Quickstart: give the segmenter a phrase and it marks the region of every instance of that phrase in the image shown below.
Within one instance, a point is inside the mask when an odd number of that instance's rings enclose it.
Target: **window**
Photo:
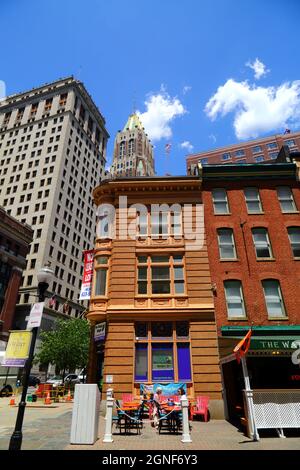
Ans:
[[[264,156],[262,155],[255,157],[255,162],[258,163],[264,161]]]
[[[270,142],[272,143],[267,143],[266,146],[268,150],[272,150],[276,148],[277,148],[277,143],[275,142]]]
[[[97,256],[95,259],[95,268],[96,272],[95,287],[95,296],[105,296],[107,291],[107,275],[109,263],[109,259],[108,256]]]
[[[293,256],[296,258],[300,258],[300,227],[288,227],[287,229],[290,242],[293,253]]]
[[[296,145],[294,140],[286,140],[288,141],[284,141],[284,145],[287,145],[288,147],[292,147]]]
[[[284,213],[297,211],[297,207],[296,207],[293,195],[291,188],[286,186],[281,186],[283,187],[278,187],[277,190],[278,199],[280,203],[282,212]]]
[[[61,94],[60,97],[59,102],[59,106],[64,106],[66,105],[68,93],[63,93],[65,94]]]
[[[228,205],[227,194],[225,189],[214,189],[212,192],[214,211],[215,214],[225,214],[229,213],[229,209]]]
[[[242,149],[240,149],[236,151],[235,150],[234,155],[237,157],[241,157],[245,156],[245,151]]]
[[[277,159],[278,155],[278,152],[271,152],[268,154],[270,159],[275,160],[273,159]]]
[[[265,228],[253,228],[252,231],[253,240],[256,252],[257,259],[258,258],[271,258],[272,256],[272,252],[269,238],[267,229]]]
[[[135,324],[135,334],[136,338],[135,351],[135,382],[168,382],[172,381],[191,382],[192,378],[191,373],[191,360],[189,334],[189,326],[188,322],[139,322]],[[184,335],[179,336],[178,331],[183,330],[179,328],[179,324],[185,323]],[[151,368],[147,367],[151,362]]]
[[[229,160],[231,158],[231,154],[229,153],[224,153],[223,155],[222,153],[221,159],[224,161]]]
[[[244,189],[245,201],[246,201],[247,209],[248,213],[261,213],[262,211],[262,207],[260,199],[259,191],[257,188],[253,187],[253,188],[249,187]]]
[[[237,280],[229,280],[224,282],[225,294],[226,298],[228,318],[245,318],[246,316],[244,303],[242,290],[242,286],[241,281]]]
[[[253,147],[252,148],[252,152],[253,154],[262,152],[262,147],[260,146],[255,146]]]
[[[208,163],[208,158],[202,158],[204,159],[200,159],[199,162],[200,163],[203,165],[209,164]]]
[[[272,279],[262,281],[262,285],[263,287],[266,305],[269,318],[277,318],[286,317],[286,314],[280,287],[279,281]]]
[[[152,236],[157,236],[162,235],[167,236],[169,232],[168,231],[168,212],[152,212],[151,215],[151,232]]]
[[[121,157],[125,156],[125,152],[126,142],[124,141],[123,140],[120,144],[119,154],[119,158],[123,158]]]
[[[138,284],[137,289],[137,293],[141,295],[160,295],[164,294],[175,295],[185,294],[185,287],[184,264],[183,256],[175,253],[173,256],[157,255],[139,256],[137,260],[138,265],[137,268],[138,272],[137,277]]]
[[[134,152],[134,139],[130,139],[128,145],[128,154],[130,157],[133,156]]]
[[[218,235],[219,251],[221,260],[222,259],[236,259],[236,253],[234,240],[233,231],[231,228],[221,228],[217,230]]]

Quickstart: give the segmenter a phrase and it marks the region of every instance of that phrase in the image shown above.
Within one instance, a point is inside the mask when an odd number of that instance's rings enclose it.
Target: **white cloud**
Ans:
[[[270,70],[265,68],[267,67],[265,66],[257,57],[253,63],[252,64],[249,60],[245,65],[247,66],[254,70],[254,75],[255,79],[259,79],[263,76],[267,74]]]
[[[6,96],[6,89],[5,82],[1,80],[0,81],[0,101],[1,101],[5,100]]]
[[[183,92],[182,90],[183,94],[184,95],[189,92],[192,88],[192,87],[187,85],[183,87]]]
[[[234,127],[236,136],[240,139],[255,138],[260,134],[288,127],[299,122],[300,118],[300,81],[287,82],[277,87],[258,87],[255,85],[250,85],[248,81],[238,82],[230,78],[224,85],[220,86],[215,94],[210,98],[205,107],[205,112],[211,120],[215,120],[219,115],[224,116],[231,112],[234,112]]]
[[[177,97],[171,97],[166,91],[165,87],[162,85],[160,92],[156,94],[150,94],[145,102],[146,110],[144,113],[137,111],[138,116],[139,115],[145,129],[149,136],[153,141],[157,141],[163,138],[169,139],[172,135],[172,130],[170,124],[175,118],[186,113],[186,110],[183,105]]]
[[[189,151],[193,151],[194,147],[189,141],[185,141],[181,143],[180,146],[180,147]]]
[[[213,141],[213,143],[216,143],[217,139],[215,135],[213,134],[211,134],[207,137]]]

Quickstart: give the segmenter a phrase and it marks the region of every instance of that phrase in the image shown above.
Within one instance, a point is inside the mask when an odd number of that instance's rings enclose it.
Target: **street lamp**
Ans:
[[[34,327],[32,330],[32,336],[29,354],[25,367],[25,371],[21,401],[20,400],[18,411],[15,428],[10,440],[9,450],[20,450],[22,443],[22,428],[26,404],[26,397],[28,388],[30,372],[31,370],[34,354],[35,345],[38,331],[38,327]],[[45,294],[51,282],[54,275],[53,271],[48,264],[40,269],[37,274],[38,284],[38,298],[39,302],[43,302],[45,299]]]

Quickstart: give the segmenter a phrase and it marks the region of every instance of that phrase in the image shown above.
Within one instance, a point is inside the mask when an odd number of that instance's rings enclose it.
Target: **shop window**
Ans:
[[[287,229],[290,242],[294,258],[300,258],[300,227],[288,227]]]
[[[148,379],[148,345],[144,343],[140,343],[142,344],[136,344],[135,355],[135,381],[147,381]]]
[[[214,213],[217,214],[225,214],[229,213],[229,209],[227,195],[226,190],[221,188],[217,188],[219,189],[214,189],[212,192],[213,203],[214,207]]]
[[[283,187],[278,187],[277,190],[278,199],[280,203],[281,209],[283,213],[289,212],[293,212],[297,211],[297,207],[296,206],[291,188],[286,186],[281,186]]]
[[[181,322],[137,322],[135,325],[136,342],[135,347],[135,382],[161,382],[180,381],[189,382],[192,380],[190,347],[189,336],[189,324],[186,320]]]
[[[244,189],[245,201],[246,201],[247,209],[248,213],[261,213],[262,211],[262,207],[258,188],[253,187],[249,187]]]
[[[243,296],[242,287],[241,281],[237,280],[229,280],[224,282],[225,294],[226,298],[228,318],[245,318],[246,316]]]
[[[220,258],[223,259],[236,259],[236,252],[233,231],[231,228],[221,228],[217,230],[218,235],[218,239]]]
[[[286,317],[286,314],[282,296],[280,285],[278,280],[270,279],[262,281],[262,282],[267,310],[269,318],[277,318]]]
[[[172,338],[173,332],[173,327],[172,322],[153,322],[151,325],[151,330],[152,338],[165,338],[169,337]]]
[[[253,228],[252,231],[253,240],[256,252],[256,257],[259,258],[270,258],[272,257],[272,253],[271,246],[267,229],[265,228]]]

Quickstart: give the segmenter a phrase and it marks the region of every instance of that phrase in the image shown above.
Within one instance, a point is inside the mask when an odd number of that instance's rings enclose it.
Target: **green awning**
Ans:
[[[295,349],[300,348],[300,336],[294,335],[292,336],[252,336],[249,350],[291,350]],[[242,339],[239,337],[235,337],[237,342]]]

